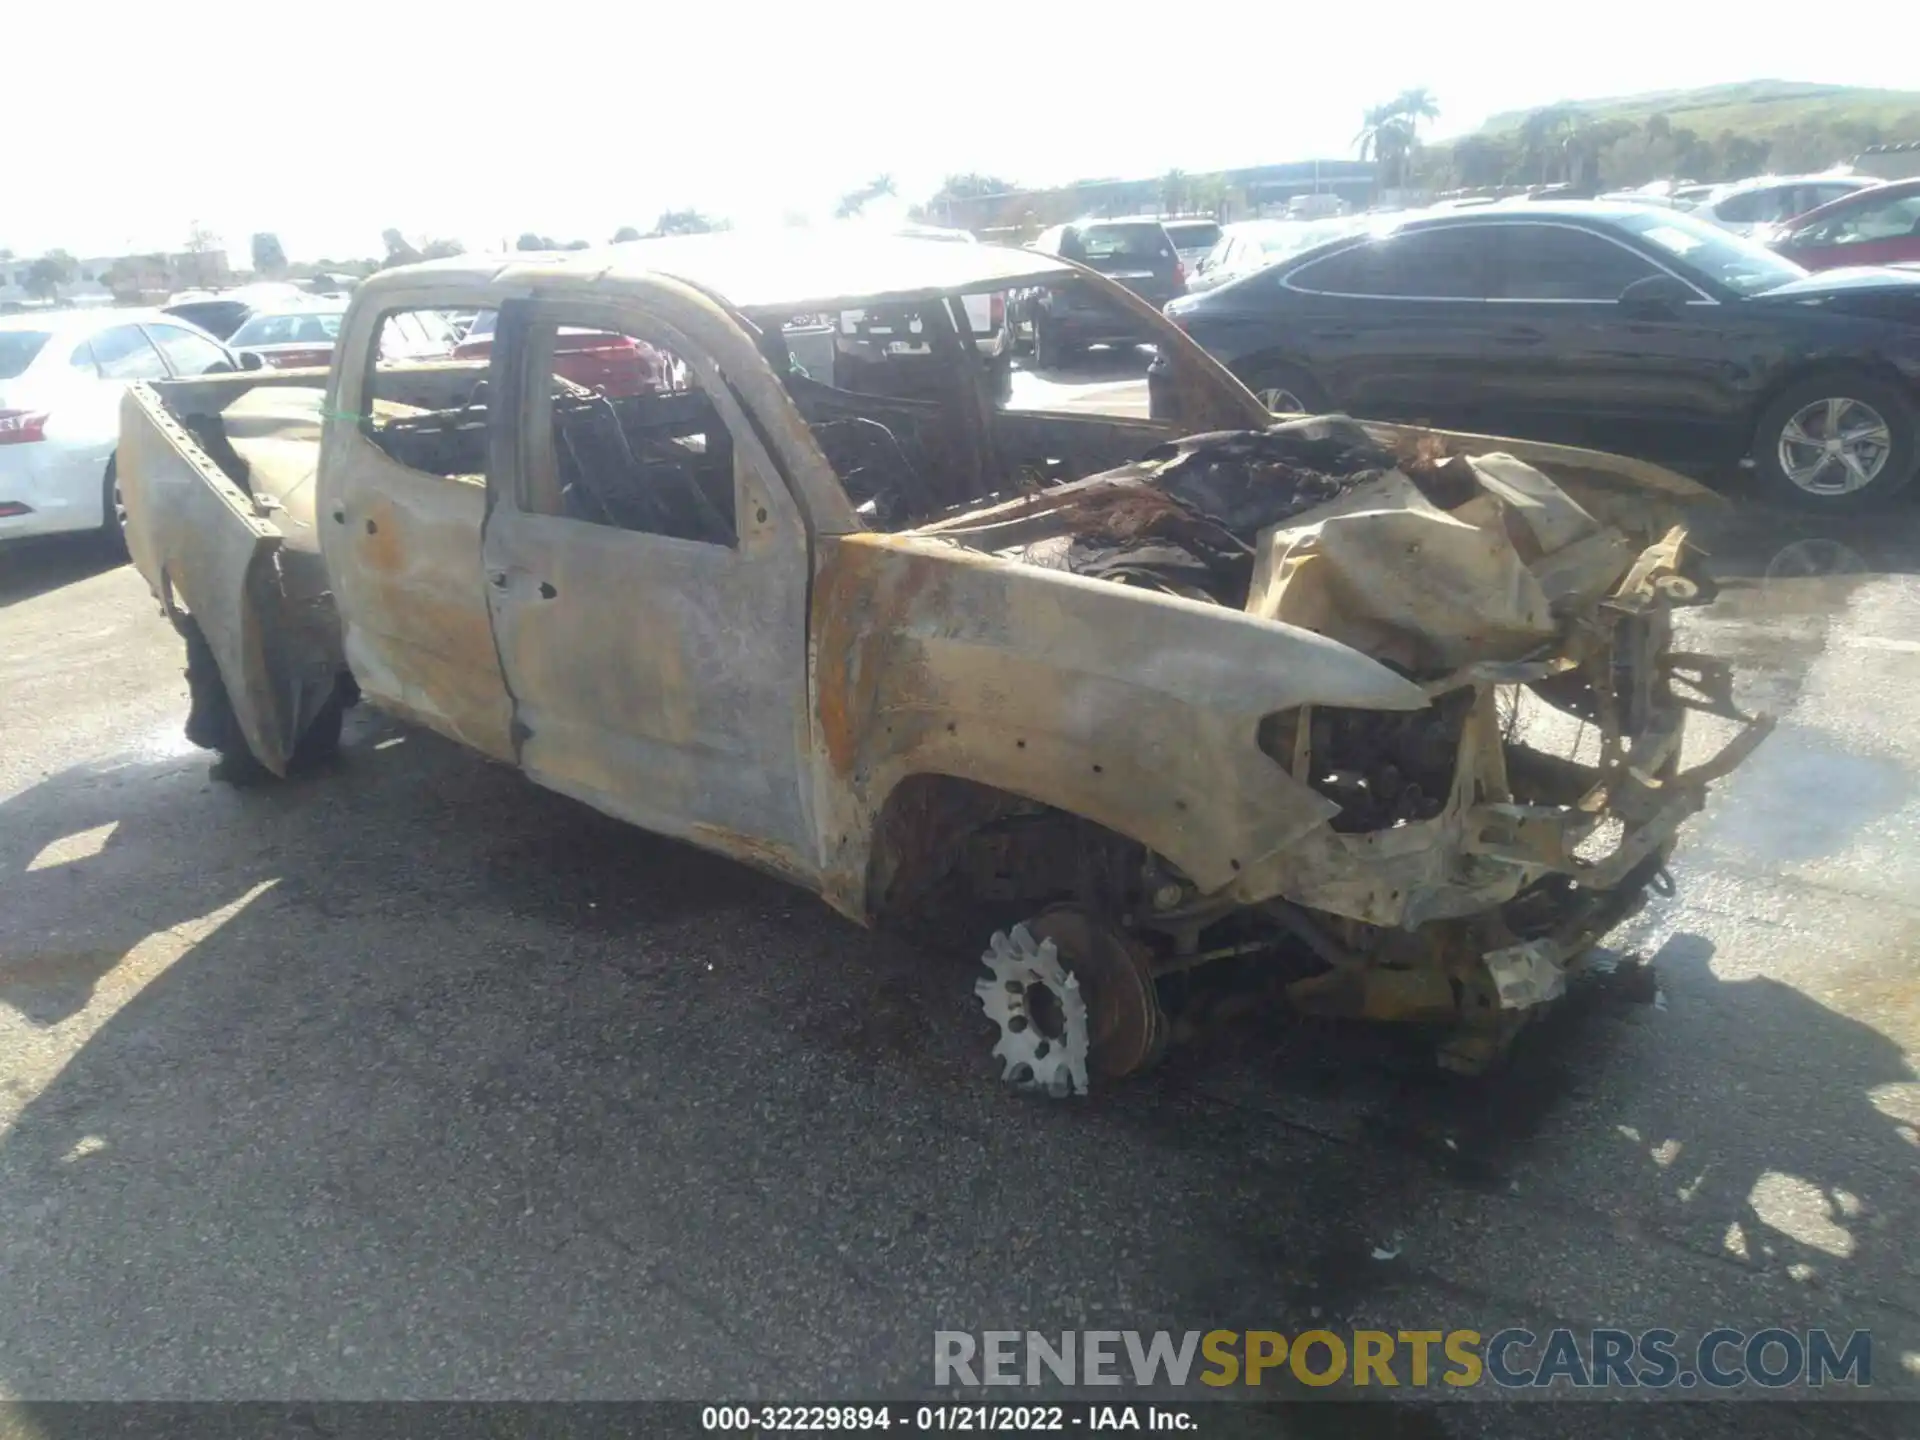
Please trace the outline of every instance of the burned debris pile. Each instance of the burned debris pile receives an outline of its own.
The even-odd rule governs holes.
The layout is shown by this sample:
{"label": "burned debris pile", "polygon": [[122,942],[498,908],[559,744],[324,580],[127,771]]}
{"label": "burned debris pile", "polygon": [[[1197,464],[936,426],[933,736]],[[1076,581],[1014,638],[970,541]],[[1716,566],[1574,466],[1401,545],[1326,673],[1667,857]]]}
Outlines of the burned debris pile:
{"label": "burned debris pile", "polygon": [[1068,546],[1048,559],[1076,573],[1242,608],[1247,604],[1261,533],[1327,503],[1396,465],[1395,457],[1350,420],[1334,417],[1292,422],[1268,430],[1206,433],[1157,447],[1136,462],[1084,483],[1060,517],[1072,531]]}
{"label": "burned debris pile", "polygon": [[[1353,420],[1334,415],[1284,423],[1263,431],[1206,433],[1157,448],[1138,461],[1056,490],[1043,537],[1000,552],[1008,558],[1226,606],[1309,630],[1349,645],[1426,688],[1434,703],[1415,712],[1357,711],[1324,706],[1269,717],[1260,742],[1276,762],[1341,809],[1329,824],[1337,833],[1376,833],[1436,819],[1453,800],[1464,725],[1496,684],[1534,684],[1541,699],[1615,735],[1633,715],[1608,724],[1591,703],[1626,659],[1613,646],[1638,623],[1655,577],[1688,563],[1682,531],[1642,554],[1658,533],[1657,506],[1633,517],[1504,453],[1455,455],[1440,435],[1416,434],[1390,449]],[[1587,766],[1554,789],[1583,794],[1599,779]],[[1692,587],[1661,591],[1670,600]]]}
{"label": "burned debris pile", "polygon": [[[1328,823],[1338,833],[1367,833],[1433,819],[1444,811],[1453,783],[1462,730],[1475,702],[1474,691],[1465,687],[1438,698],[1430,710],[1407,712],[1377,711],[1318,706],[1304,717],[1309,734],[1298,738],[1293,729],[1301,717],[1285,716],[1278,743],[1263,733],[1262,740],[1278,762],[1291,768],[1295,752],[1312,758],[1307,778],[1311,787],[1342,807]],[[1295,743],[1303,738],[1305,747],[1296,752]]]}
{"label": "burned debris pile", "polygon": [[[1334,415],[1284,423],[1267,430],[1203,434],[1159,447],[1135,462],[1051,491],[1043,534],[997,552],[1009,558],[1239,609],[1338,639],[1410,678],[1430,683],[1477,665],[1515,663],[1552,652],[1626,578],[1635,558],[1660,533],[1658,505],[1643,505],[1630,519],[1618,505],[1503,453],[1454,455],[1440,436],[1419,434],[1392,450],[1351,419]],[[1675,540],[1671,563],[1686,564],[1685,543]]]}

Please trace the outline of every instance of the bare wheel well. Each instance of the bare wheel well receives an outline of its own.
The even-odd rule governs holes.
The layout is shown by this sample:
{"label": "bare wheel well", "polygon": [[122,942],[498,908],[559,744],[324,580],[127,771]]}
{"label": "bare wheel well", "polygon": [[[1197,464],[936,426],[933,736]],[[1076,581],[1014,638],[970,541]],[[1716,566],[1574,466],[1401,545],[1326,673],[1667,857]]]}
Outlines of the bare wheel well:
{"label": "bare wheel well", "polygon": [[1147,852],[1141,844],[1084,818],[994,786],[941,774],[907,776],[890,792],[876,820],[867,873],[868,910],[877,918],[897,918],[941,908],[943,901],[1016,902],[1023,912],[1053,901],[1072,899],[1117,913],[1139,882]]}

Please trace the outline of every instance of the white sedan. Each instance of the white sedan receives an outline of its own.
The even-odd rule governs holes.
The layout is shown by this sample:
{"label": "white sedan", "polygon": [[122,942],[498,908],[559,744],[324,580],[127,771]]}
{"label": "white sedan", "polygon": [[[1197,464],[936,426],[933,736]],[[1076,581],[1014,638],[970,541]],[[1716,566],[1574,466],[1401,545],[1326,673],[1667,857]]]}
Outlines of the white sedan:
{"label": "white sedan", "polygon": [[1188,293],[1202,293],[1306,250],[1364,227],[1378,216],[1348,216],[1318,219],[1271,219],[1237,222],[1224,227],[1221,238],[1188,279]]}
{"label": "white sedan", "polygon": [[1879,182],[1870,176],[1832,174],[1784,177],[1766,176],[1717,186],[1691,207],[1693,215],[1737,234],[1751,236],[1763,227],[1776,224]]}
{"label": "white sedan", "polygon": [[197,327],[156,311],[102,309],[0,316],[0,540],[97,529],[110,544],[120,544],[120,525],[113,462],[118,437],[120,396],[129,382],[187,377],[255,368]]}

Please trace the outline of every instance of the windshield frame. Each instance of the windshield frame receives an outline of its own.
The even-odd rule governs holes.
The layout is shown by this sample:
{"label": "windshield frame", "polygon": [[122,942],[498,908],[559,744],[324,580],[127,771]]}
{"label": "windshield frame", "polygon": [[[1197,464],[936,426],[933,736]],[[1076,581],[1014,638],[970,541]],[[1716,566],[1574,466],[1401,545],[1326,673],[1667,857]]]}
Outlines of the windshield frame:
{"label": "windshield frame", "polygon": [[[1644,206],[1612,217],[1611,221],[1654,260],[1720,298],[1746,299],[1758,296],[1805,278],[1810,272],[1787,257],[1750,238],[1723,229],[1685,212]],[[1654,231],[1681,231],[1699,242],[1685,250],[1673,249],[1654,237]],[[1728,264],[1706,264],[1695,256],[1705,250],[1723,258]],[[1734,265],[1743,260],[1753,264],[1753,272],[1734,279]]]}

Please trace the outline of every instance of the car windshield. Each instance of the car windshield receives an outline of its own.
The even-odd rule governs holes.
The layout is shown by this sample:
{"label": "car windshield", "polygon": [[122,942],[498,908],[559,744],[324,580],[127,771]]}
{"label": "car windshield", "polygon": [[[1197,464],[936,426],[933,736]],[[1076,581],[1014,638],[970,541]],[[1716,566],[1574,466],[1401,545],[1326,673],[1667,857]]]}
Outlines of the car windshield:
{"label": "car windshield", "polygon": [[1087,263],[1110,262],[1149,264],[1168,256],[1167,234],[1158,223],[1148,224],[1119,224],[1092,226],[1077,231],[1080,254],[1068,258],[1083,258]]}
{"label": "car windshield", "polygon": [[50,337],[46,331],[0,330],[0,380],[15,378],[22,374],[33,361]]}
{"label": "car windshield", "polygon": [[1712,280],[1742,295],[1758,294],[1805,277],[1808,271],[1758,243],[1679,212],[1651,210],[1619,216],[1618,224],[1662,249]]}
{"label": "car windshield", "polygon": [[309,311],[269,315],[254,315],[230,337],[229,344],[238,347],[299,343],[323,345],[331,344],[337,339],[342,317],[339,312],[316,312]]}
{"label": "car windshield", "polygon": [[1896,192],[1892,197],[1876,194],[1865,204],[1856,198],[1834,213],[1822,215],[1819,210],[1788,227],[1786,239],[1796,245],[1842,245],[1904,238],[1920,234],[1920,188],[1903,195]]}
{"label": "car windshield", "polygon": [[1218,242],[1221,236],[1221,227],[1212,221],[1184,222],[1167,222],[1164,227],[1178,249],[1209,248]]}

